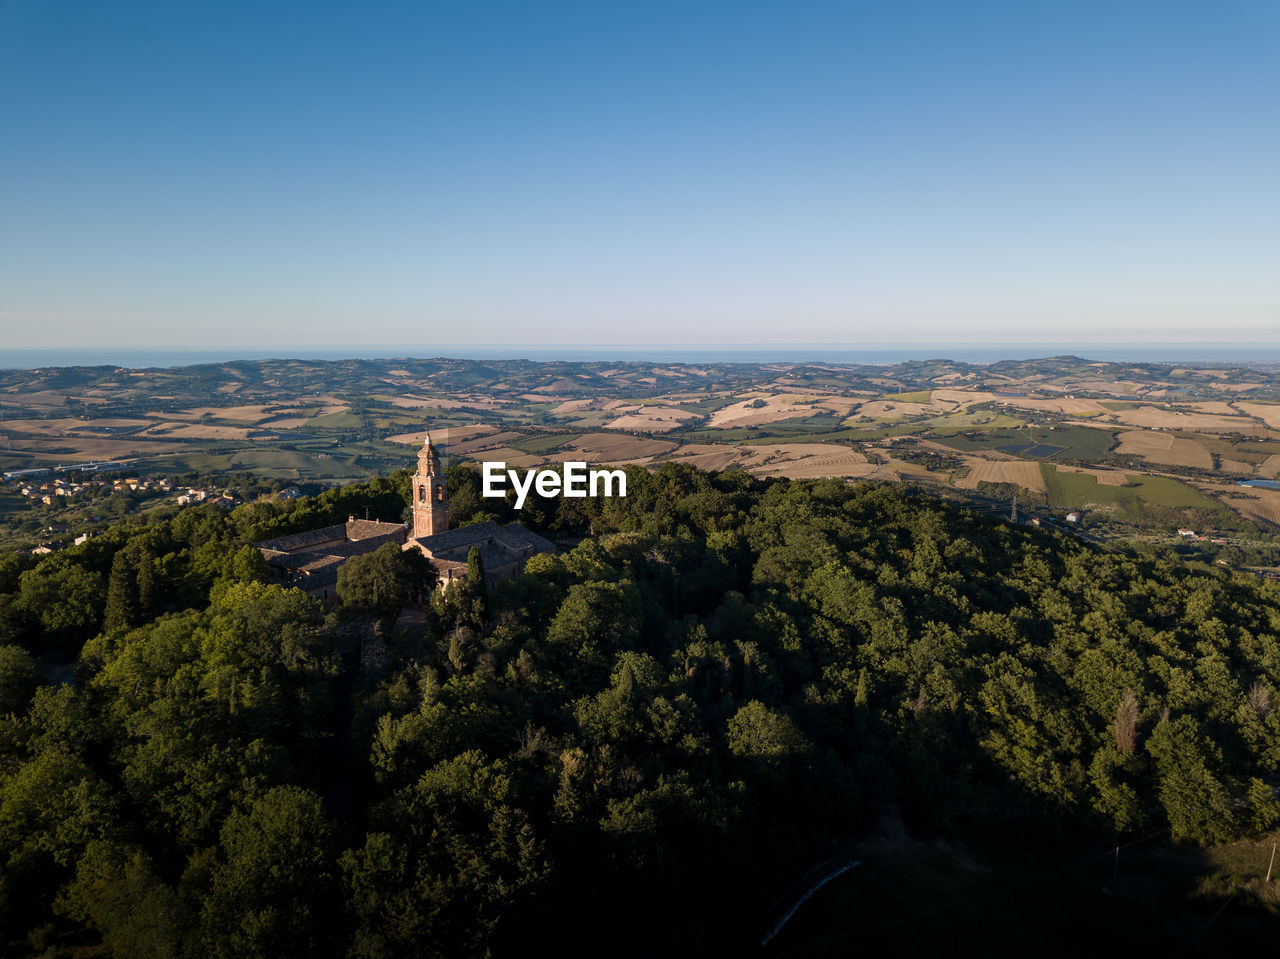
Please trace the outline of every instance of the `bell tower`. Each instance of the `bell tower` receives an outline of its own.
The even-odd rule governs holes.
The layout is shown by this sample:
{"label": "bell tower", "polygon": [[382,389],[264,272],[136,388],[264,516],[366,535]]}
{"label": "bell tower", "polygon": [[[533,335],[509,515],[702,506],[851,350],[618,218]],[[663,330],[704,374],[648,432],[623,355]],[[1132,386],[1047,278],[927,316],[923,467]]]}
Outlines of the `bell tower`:
{"label": "bell tower", "polygon": [[428,431],[423,447],[419,450],[417,471],[413,479],[413,525],[412,538],[417,539],[428,537],[445,531],[449,528],[446,485],[438,453],[433,446]]}

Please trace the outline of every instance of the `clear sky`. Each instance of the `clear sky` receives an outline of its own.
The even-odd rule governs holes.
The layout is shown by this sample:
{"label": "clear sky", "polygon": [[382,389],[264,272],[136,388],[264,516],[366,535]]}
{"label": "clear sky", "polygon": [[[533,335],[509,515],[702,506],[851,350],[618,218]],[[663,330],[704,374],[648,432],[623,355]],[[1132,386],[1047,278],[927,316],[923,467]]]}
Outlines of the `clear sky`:
{"label": "clear sky", "polygon": [[0,0],[0,323],[4,347],[180,347],[417,344],[677,344],[1147,341],[1276,343],[1280,338],[1280,6],[1275,0],[1195,2],[782,2],[321,2]]}

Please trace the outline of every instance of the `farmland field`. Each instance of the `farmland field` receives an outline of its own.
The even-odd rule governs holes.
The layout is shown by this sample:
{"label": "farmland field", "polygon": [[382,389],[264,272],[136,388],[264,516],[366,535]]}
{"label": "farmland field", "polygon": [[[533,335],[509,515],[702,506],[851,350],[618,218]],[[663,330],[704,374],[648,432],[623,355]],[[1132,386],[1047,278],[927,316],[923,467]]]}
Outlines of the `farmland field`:
{"label": "farmland field", "polygon": [[960,451],[994,450],[1002,447],[1043,445],[1060,447],[1061,451],[1049,456],[1065,459],[1095,459],[1105,455],[1114,441],[1110,431],[1086,427],[1076,426],[1050,430],[1046,429],[994,430],[986,434],[948,434],[939,432],[933,437],[940,443]]}
{"label": "farmland field", "polygon": [[1173,430],[1237,431],[1250,432],[1257,428],[1244,417],[1201,413],[1178,409],[1168,410],[1150,406],[1143,406],[1135,410],[1123,410],[1112,414],[1118,422],[1133,426]]}
{"label": "farmland field", "polygon": [[1243,402],[1233,404],[1243,412],[1250,416],[1256,417],[1263,420],[1270,428],[1280,430],[1280,404],[1262,404]]}
{"label": "farmland field", "polygon": [[956,481],[956,486],[965,489],[977,489],[980,482],[1015,484],[1040,493],[1046,493],[1046,486],[1041,468],[1038,463],[1022,461],[995,461],[972,457],[968,459],[969,471],[964,477]]}
{"label": "farmland field", "polygon": [[1208,450],[1196,440],[1177,437],[1169,433],[1146,430],[1132,430],[1123,432],[1118,435],[1119,444],[1115,452],[1120,455],[1133,455],[1157,463],[1213,470],[1213,459]]}
{"label": "farmland field", "polygon": [[1168,526],[1174,519],[1159,510],[1233,508],[1235,515],[1268,524],[1272,500],[1228,484],[1235,479],[1280,477],[1280,366],[1257,364],[1246,370],[1087,361],[1071,357],[975,365],[939,360],[886,367],[819,363],[809,364],[471,361],[406,359],[354,363],[286,360],[146,372],[77,368],[0,372],[0,460],[8,470],[109,458],[145,474],[250,470],[272,478],[334,483],[408,465],[429,428],[447,460],[503,459],[515,466],[580,459],[594,464],[683,462],[711,469],[741,467],[759,476],[919,482],[965,497],[982,495],[982,485],[1019,486],[1059,507],[1087,504]]}
{"label": "farmland field", "polygon": [[1021,456],[1028,456],[1036,458],[1047,458],[1066,451],[1069,447],[1046,444],[1026,444],[1028,445],[1005,446],[996,448],[1000,451]]}
{"label": "farmland field", "polygon": [[1130,486],[1100,485],[1096,476],[1086,473],[1059,471],[1056,466],[1044,464],[1043,473],[1050,506],[1059,509],[1086,509],[1092,506],[1126,504],[1139,501],[1158,506],[1215,510],[1219,508],[1217,503],[1186,484],[1168,477],[1137,475],[1128,475]]}
{"label": "farmland field", "polygon": [[1254,489],[1244,495],[1223,495],[1223,502],[1243,515],[1280,527],[1280,491],[1261,489]]}

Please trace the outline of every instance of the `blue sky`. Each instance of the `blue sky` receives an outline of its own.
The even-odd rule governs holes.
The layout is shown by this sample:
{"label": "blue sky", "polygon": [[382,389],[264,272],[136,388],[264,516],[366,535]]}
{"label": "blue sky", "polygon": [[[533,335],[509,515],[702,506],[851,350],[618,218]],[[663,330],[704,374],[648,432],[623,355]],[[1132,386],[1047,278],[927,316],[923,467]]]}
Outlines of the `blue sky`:
{"label": "blue sky", "polygon": [[0,0],[0,320],[6,348],[530,344],[1135,342],[1276,343],[1280,338],[1280,9],[1274,2],[736,3],[184,3]]}

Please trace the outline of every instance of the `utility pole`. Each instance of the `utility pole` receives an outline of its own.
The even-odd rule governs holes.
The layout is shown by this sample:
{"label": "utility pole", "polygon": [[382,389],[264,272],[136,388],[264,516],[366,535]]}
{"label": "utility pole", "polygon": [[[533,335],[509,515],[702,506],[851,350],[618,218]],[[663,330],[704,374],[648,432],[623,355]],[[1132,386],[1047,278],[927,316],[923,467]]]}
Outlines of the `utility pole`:
{"label": "utility pole", "polygon": [[1265,881],[1268,883],[1271,881],[1272,869],[1274,862],[1276,853],[1277,843],[1273,841],[1273,847]]}
{"label": "utility pole", "polygon": [[1115,855],[1113,875],[1113,886],[1118,880],[1118,867],[1120,847],[1118,844],[1115,850]]}
{"label": "utility pole", "polygon": [[1011,504],[1010,523],[1017,524],[1018,520],[1016,494],[1012,498]]}

